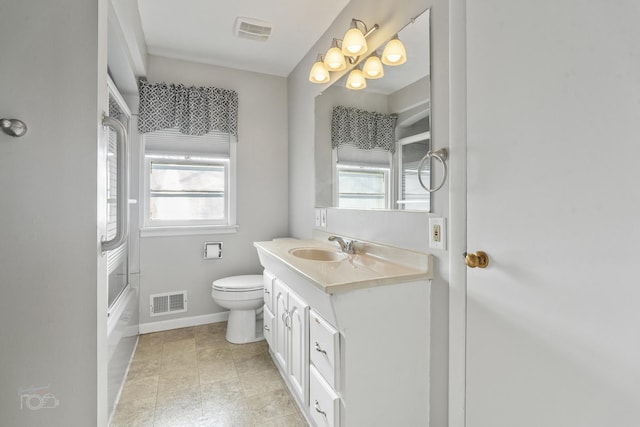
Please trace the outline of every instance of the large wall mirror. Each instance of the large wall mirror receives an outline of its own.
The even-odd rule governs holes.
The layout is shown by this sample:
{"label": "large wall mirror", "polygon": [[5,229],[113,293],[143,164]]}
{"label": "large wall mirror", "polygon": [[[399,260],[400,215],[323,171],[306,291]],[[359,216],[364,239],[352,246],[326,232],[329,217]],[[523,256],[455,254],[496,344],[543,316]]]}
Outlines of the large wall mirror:
{"label": "large wall mirror", "polygon": [[[384,77],[366,81],[366,89],[352,90],[346,88],[347,73],[315,98],[315,154],[316,206],[364,209],[389,209],[431,211],[431,195],[420,186],[418,178],[418,164],[431,148],[430,10],[426,10],[399,31],[398,36],[406,48],[406,62],[397,66],[384,66]],[[342,138],[336,143],[335,130],[332,141],[332,121],[335,107],[344,107],[349,111],[367,114],[374,113],[382,117],[394,119],[392,142],[364,147]],[[429,166],[427,161],[421,172],[422,182],[427,183],[431,182]],[[384,44],[376,50],[378,55],[382,54]]]}

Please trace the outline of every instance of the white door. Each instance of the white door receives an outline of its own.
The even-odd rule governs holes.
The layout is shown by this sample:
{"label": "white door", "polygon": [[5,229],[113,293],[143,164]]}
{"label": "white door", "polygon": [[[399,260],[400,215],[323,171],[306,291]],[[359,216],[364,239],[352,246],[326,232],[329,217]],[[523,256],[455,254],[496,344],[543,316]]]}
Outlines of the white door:
{"label": "white door", "polygon": [[640,284],[637,250],[640,245],[640,60],[640,4],[635,0],[609,2],[604,0],[515,2],[508,0],[486,0],[481,2],[467,1],[467,46],[468,252],[486,251],[490,260],[487,269],[467,269],[467,348],[466,427],[630,427],[640,425]]}
{"label": "white door", "polygon": [[106,263],[100,252],[100,234],[106,223],[95,218],[103,198],[97,194],[101,146],[107,143],[99,138],[101,107],[107,100],[106,80],[107,64],[107,2],[78,0],[51,2],[21,0],[0,2],[0,38],[2,45],[0,64],[0,119],[18,119],[25,122],[28,129],[23,137],[13,137],[0,131],[0,336],[2,340],[0,357],[0,425],[22,427],[32,425],[107,426],[107,298]]}

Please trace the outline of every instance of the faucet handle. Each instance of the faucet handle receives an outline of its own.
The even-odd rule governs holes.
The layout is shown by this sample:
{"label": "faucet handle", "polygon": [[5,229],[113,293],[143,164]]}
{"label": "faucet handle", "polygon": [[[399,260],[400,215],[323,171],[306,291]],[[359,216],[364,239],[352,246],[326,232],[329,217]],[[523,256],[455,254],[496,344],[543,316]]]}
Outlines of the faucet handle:
{"label": "faucet handle", "polygon": [[349,254],[355,254],[355,245],[357,242],[356,240],[352,240],[348,242],[347,241],[346,250],[347,248],[346,252]]}

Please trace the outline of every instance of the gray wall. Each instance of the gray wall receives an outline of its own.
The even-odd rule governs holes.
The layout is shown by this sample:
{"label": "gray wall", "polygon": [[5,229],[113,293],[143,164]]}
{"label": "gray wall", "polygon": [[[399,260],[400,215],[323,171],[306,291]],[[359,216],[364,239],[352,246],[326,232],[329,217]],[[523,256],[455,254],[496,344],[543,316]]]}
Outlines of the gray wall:
{"label": "gray wall", "polygon": [[[0,116],[20,118],[28,124],[28,134],[18,139],[0,133],[0,318],[0,424],[4,426],[106,426],[106,270],[99,252],[100,223],[98,189],[98,138],[103,129],[99,124],[106,98],[106,35],[107,1],[64,0],[53,2],[22,0],[2,2],[0,14],[0,37],[6,49],[0,62]],[[59,402],[58,407],[35,410],[20,407],[20,390],[44,386]]]}
{"label": "gray wall", "polygon": [[[252,242],[286,236],[288,232],[288,174],[286,88],[285,78],[153,56],[149,56],[147,79],[152,82],[167,82],[201,86],[213,86],[237,91],[239,98],[239,141],[237,145],[237,222],[239,226],[237,233],[192,236],[144,237],[140,239],[140,289],[141,323],[210,314],[225,311],[214,303],[210,295],[212,280],[232,275],[261,273],[261,268]],[[149,318],[149,295],[155,293],[188,290],[188,312]],[[218,260],[203,260],[203,245],[204,241],[222,241],[224,246],[223,258]]]}
{"label": "gray wall", "polygon": [[[315,181],[314,162],[314,98],[331,83],[323,85],[312,84],[308,80],[308,74],[317,54],[326,51],[331,43],[331,39],[342,35],[353,17],[364,20],[369,26],[376,22],[382,27],[367,40],[373,46],[379,46],[424,9],[431,7],[432,79],[432,136],[434,149],[448,146],[449,132],[449,65],[448,2],[444,0],[409,0],[401,3],[391,0],[352,0],[316,44],[288,77],[289,143],[289,230],[292,237],[309,238],[314,226]],[[448,252],[428,250],[428,214],[396,211],[362,211],[329,209],[327,219],[327,230],[334,233],[433,253],[435,262],[435,275],[432,287],[432,340],[431,409],[430,418],[433,426],[443,426],[447,424],[447,400],[448,364],[447,360],[448,284]],[[448,184],[432,197],[433,216],[449,216]],[[340,78],[340,74],[333,73],[332,82]]]}

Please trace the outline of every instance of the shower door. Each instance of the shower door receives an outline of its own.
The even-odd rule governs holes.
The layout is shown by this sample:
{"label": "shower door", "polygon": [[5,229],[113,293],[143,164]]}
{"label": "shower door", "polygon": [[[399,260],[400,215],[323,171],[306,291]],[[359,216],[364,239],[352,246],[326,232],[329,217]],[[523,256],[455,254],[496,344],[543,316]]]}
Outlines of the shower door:
{"label": "shower door", "polygon": [[104,120],[107,144],[105,156],[106,164],[102,169],[104,186],[106,197],[106,228],[102,245],[107,267],[108,279],[108,307],[104,307],[107,318],[108,364],[108,412],[112,413],[136,344],[138,332],[138,287],[132,282],[130,269],[129,209],[129,161],[128,132],[130,128],[131,114],[113,82],[108,80],[109,96],[108,116]]}
{"label": "shower door", "polygon": [[[108,139],[106,172],[107,170],[106,184],[107,210],[106,214],[107,226],[105,240],[111,241],[117,237],[118,231],[118,221],[122,220],[128,223],[128,209],[120,205],[123,201],[128,204],[128,196],[120,197],[119,180],[125,180],[124,187],[128,186],[126,171],[118,171],[119,160],[124,165],[129,163],[119,156],[129,157],[128,149],[119,152],[118,134],[110,125],[107,129]],[[118,246],[106,251],[108,278],[108,305],[110,313],[119,296],[123,294],[129,282],[128,246],[128,230],[122,230],[126,235],[123,242]],[[126,132],[129,128],[130,116],[129,111],[114,85],[109,83],[109,117],[116,120],[122,124]],[[124,214],[122,218],[118,218],[119,212]]]}

